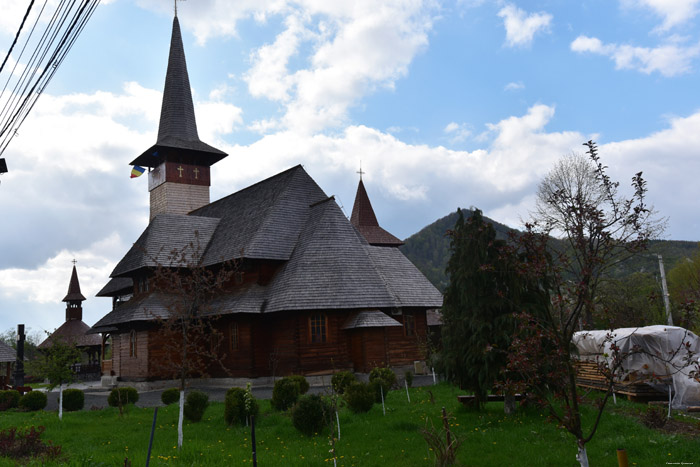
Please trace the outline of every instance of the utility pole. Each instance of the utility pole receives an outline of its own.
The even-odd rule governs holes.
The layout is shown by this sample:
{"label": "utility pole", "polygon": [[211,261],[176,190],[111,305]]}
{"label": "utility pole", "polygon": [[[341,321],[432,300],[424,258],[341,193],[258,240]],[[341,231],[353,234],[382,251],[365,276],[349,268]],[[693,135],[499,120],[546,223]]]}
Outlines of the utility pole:
{"label": "utility pole", "polygon": [[659,266],[661,278],[662,286],[662,290],[666,315],[667,319],[667,325],[673,326],[673,322],[670,307],[669,296],[665,274],[663,259],[661,254],[658,254]]}

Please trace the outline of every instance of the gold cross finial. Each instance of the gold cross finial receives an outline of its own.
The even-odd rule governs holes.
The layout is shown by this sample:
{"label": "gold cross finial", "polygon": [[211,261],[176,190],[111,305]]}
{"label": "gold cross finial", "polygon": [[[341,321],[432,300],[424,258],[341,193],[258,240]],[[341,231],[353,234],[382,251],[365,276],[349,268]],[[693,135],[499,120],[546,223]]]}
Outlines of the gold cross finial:
{"label": "gold cross finial", "polygon": [[358,173],[360,176],[360,181],[362,181],[362,175],[366,173],[367,172],[363,172],[361,166],[361,160],[360,163],[360,170],[355,173]]}

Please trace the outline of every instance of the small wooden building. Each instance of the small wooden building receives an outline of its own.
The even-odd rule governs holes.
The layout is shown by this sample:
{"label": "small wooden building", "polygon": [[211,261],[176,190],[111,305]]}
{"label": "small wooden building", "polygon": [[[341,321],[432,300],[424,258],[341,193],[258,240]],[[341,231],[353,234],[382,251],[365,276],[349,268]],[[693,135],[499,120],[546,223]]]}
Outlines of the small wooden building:
{"label": "small wooden building", "polygon": [[0,390],[4,389],[4,387],[9,386],[11,381],[12,369],[14,366],[16,359],[16,350],[2,341],[0,341]]}
{"label": "small wooden building", "polygon": [[102,341],[99,336],[89,332],[91,328],[82,321],[82,302],[86,300],[81,291],[76,267],[74,263],[67,294],[62,301],[66,303],[65,322],[36,347],[39,351],[48,349],[57,341],[69,344],[74,344],[83,354],[83,361],[75,366],[76,373],[85,377],[95,376],[99,378],[102,346]]}
{"label": "small wooden building", "polygon": [[174,21],[157,142],[130,164],[149,167],[150,224],[112,272],[110,281],[97,295],[112,298],[113,309],[93,326],[92,331],[112,338],[112,358],[103,362],[103,371],[126,380],[157,379],[159,363],[164,357],[155,317],[168,317],[169,298],[154,282],[153,269],[165,265],[167,253],[195,242],[202,249],[204,265],[214,270],[231,260],[237,262],[238,274],[209,305],[210,314],[224,337],[224,370],[208,369],[212,376],[256,377],[294,373],[315,374],[347,369],[365,372],[376,366],[405,366],[423,359],[427,333],[426,310],[442,306],[442,295],[397,248],[402,242],[380,227],[361,179],[350,221],[332,198],[326,195],[300,164],[210,204],[209,200],[210,169],[227,154],[199,141],[178,19]]}

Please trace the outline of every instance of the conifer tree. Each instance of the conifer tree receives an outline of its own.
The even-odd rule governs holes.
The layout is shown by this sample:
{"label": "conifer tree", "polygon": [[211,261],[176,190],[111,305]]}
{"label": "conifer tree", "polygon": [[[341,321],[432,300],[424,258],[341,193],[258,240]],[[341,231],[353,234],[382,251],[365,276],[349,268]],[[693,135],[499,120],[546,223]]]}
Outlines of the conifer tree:
{"label": "conifer tree", "polygon": [[443,307],[443,345],[442,366],[447,378],[464,389],[475,392],[478,408],[486,401],[487,395],[506,363],[506,357],[514,325],[511,295],[515,292],[517,285],[514,281],[517,277],[508,266],[508,256],[500,254],[505,245],[504,241],[496,239],[496,233],[492,225],[484,221],[480,210],[475,209],[472,216],[465,221],[461,210],[458,210],[458,218],[454,230],[447,232],[451,237],[451,256],[446,270],[449,277],[449,284],[446,290]]}

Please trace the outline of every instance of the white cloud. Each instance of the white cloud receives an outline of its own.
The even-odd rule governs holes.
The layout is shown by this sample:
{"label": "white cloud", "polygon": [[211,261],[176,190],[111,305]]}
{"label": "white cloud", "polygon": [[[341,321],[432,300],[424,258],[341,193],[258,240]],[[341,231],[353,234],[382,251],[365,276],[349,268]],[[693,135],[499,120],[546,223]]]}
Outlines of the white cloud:
{"label": "white cloud", "polygon": [[[406,75],[409,65],[417,54],[426,48],[433,20],[432,13],[439,11],[435,0],[391,0],[378,3],[374,0],[359,0],[351,2],[320,2],[316,0],[271,0],[231,2],[227,0],[212,0],[205,3],[185,2],[178,6],[189,19],[182,26],[192,30],[201,44],[212,37],[236,35],[236,21],[251,17],[263,22],[272,17],[283,19],[285,27],[273,41],[254,50],[251,56],[252,65],[244,77],[251,95],[283,104],[280,118],[267,118],[253,124],[258,131],[269,131],[274,128],[291,129],[309,134],[328,128],[339,127],[346,123],[348,110],[362,98],[380,88],[392,89],[396,81]],[[149,9],[169,14],[172,10],[160,0],[141,0],[140,4]],[[290,62],[302,48],[312,50],[306,61],[292,69]]]}
{"label": "white cloud", "polygon": [[576,38],[570,45],[572,51],[581,53],[588,52],[608,57],[614,61],[617,69],[627,69],[636,70],[646,74],[656,72],[668,77],[684,74],[691,70],[693,61],[700,53],[700,44],[685,47],[677,43],[671,42],[654,48],[638,47],[627,45],[605,44],[599,39],[582,35]]}
{"label": "white cloud", "polygon": [[516,82],[511,82],[507,84],[504,88],[505,91],[516,91],[524,89],[525,87],[524,83],[520,81]]}
{"label": "white cloud", "polygon": [[115,232],[107,237],[96,242],[88,244],[81,250],[70,251],[64,249],[35,268],[12,268],[0,270],[0,295],[6,298],[38,303],[54,303],[59,304],[65,295],[68,287],[72,267],[71,260],[76,259],[78,268],[81,291],[85,297],[93,297],[105,284],[114,267],[114,256],[124,252],[128,246]]}
{"label": "white cloud", "polygon": [[663,32],[681,24],[685,23],[696,16],[698,12],[698,7],[700,0],[623,0],[623,6],[648,9],[652,11],[663,19],[662,23],[657,29],[659,32]]}
{"label": "white cloud", "polygon": [[522,46],[526,46],[531,44],[536,33],[549,31],[550,24],[553,18],[551,14],[543,12],[537,13],[528,13],[512,4],[508,4],[498,12],[498,16],[504,19],[504,24],[506,31],[506,39],[508,47]]}
{"label": "white cloud", "polygon": [[472,132],[467,124],[459,124],[455,122],[451,122],[444,128],[443,132],[450,137],[450,141],[453,143],[460,143],[466,141]]}

